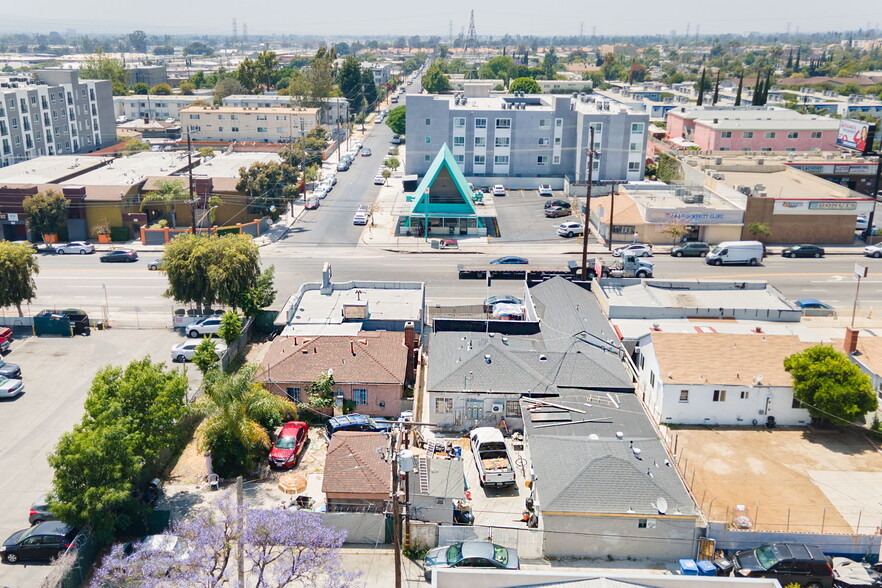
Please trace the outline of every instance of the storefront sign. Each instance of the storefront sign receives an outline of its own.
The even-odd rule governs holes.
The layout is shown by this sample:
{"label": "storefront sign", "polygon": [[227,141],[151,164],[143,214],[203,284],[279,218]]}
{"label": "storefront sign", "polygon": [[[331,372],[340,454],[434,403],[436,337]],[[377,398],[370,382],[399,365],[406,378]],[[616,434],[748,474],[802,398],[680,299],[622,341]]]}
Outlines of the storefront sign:
{"label": "storefront sign", "polygon": [[808,209],[813,210],[844,210],[853,211],[857,209],[857,202],[841,201],[814,201],[809,203]]}
{"label": "storefront sign", "polygon": [[656,224],[675,222],[682,222],[688,224],[702,225],[725,224],[737,224],[743,222],[743,210],[732,210],[704,208],[660,209],[654,208],[646,208],[645,222]]}
{"label": "storefront sign", "polygon": [[839,200],[776,200],[774,204],[774,214],[804,214],[852,215],[869,212],[872,207],[872,200],[856,199],[843,199]]}
{"label": "storefront sign", "polygon": [[796,164],[790,163],[789,166],[795,169],[815,174],[855,175],[871,175],[875,173],[875,166],[870,164],[841,163],[837,164]]}
{"label": "storefront sign", "polygon": [[19,218],[18,213],[9,213],[5,216],[7,216],[7,220],[11,222],[18,222]]}

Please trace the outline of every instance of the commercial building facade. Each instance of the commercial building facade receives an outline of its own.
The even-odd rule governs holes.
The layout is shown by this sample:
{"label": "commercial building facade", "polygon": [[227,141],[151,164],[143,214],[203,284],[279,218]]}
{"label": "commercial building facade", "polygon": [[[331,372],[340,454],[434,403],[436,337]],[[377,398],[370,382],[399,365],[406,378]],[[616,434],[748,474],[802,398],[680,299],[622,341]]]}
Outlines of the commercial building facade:
{"label": "commercial building facade", "polygon": [[0,168],[44,155],[54,155],[88,153],[113,144],[116,140],[111,84],[104,80],[80,81],[75,70],[38,70],[30,77],[20,76],[4,78],[0,82]]}
{"label": "commercial building facade", "polygon": [[318,109],[312,108],[291,109],[283,108],[212,106],[189,106],[180,110],[181,128],[190,131],[192,140],[199,141],[214,141],[289,142],[307,134],[318,125]]}

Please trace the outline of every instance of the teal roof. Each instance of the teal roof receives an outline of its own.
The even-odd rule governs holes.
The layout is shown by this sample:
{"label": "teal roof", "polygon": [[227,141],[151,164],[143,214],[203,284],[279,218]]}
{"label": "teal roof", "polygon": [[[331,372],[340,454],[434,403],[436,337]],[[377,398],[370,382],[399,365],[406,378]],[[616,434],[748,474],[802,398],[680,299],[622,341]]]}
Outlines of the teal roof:
{"label": "teal roof", "polygon": [[[446,143],[444,143],[414,193],[414,202],[411,213],[425,213],[428,208],[428,214],[449,214],[453,213],[477,215],[472,199],[473,191],[454,158]],[[434,204],[425,202],[431,187],[441,172],[446,168],[449,173],[454,184],[462,198],[462,203],[450,204]]]}

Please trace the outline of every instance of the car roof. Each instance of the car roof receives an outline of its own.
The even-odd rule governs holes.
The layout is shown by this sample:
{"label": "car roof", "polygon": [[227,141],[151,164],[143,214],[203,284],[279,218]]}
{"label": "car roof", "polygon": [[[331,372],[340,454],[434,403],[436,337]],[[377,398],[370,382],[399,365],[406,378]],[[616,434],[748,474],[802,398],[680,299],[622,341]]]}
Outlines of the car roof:
{"label": "car roof", "polygon": [[461,550],[463,559],[478,557],[492,560],[494,553],[494,546],[491,542],[473,541],[467,541],[462,543]]}
{"label": "car roof", "polygon": [[31,527],[25,535],[29,536],[38,535],[57,535],[62,536],[67,535],[72,532],[74,528],[58,520],[46,521]]}
{"label": "car roof", "polygon": [[328,424],[330,426],[343,426],[353,424],[365,424],[369,423],[368,417],[366,415],[358,414],[351,414],[347,415],[343,415],[329,419]]}
{"label": "car roof", "polygon": [[305,428],[309,429],[307,423],[300,421],[290,421],[285,423],[282,429],[283,434],[287,430],[294,431]]}
{"label": "car roof", "polygon": [[777,557],[782,560],[793,559],[798,559],[802,560],[809,559],[813,560],[826,561],[826,557],[818,547],[810,545],[793,543],[774,543],[770,546]]}

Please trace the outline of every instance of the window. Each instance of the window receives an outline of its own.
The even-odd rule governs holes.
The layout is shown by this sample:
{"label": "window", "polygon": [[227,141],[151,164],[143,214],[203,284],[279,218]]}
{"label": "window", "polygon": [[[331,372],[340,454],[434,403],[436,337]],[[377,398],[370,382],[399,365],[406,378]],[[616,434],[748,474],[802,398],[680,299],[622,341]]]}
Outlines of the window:
{"label": "window", "polygon": [[257,127],[256,131],[259,133],[264,133],[268,132],[267,129],[267,127]]}
{"label": "window", "polygon": [[259,121],[263,121],[267,120],[267,116],[258,114],[255,119]]}
{"label": "window", "polygon": [[772,151],[772,149],[771,147],[763,147],[759,150],[768,152]]}
{"label": "window", "polygon": [[221,132],[223,132],[224,131],[224,127],[220,126],[219,128],[218,126],[218,131]]}
{"label": "window", "polygon": [[511,129],[511,118],[497,118],[495,122],[495,127],[498,129]]}
{"label": "window", "polygon": [[743,399],[748,399],[749,397],[749,391],[741,391],[740,394],[740,398]]}
{"label": "window", "polygon": [[799,408],[803,408],[802,402],[799,400],[794,396],[792,399],[791,408],[797,409]]}
{"label": "window", "polygon": [[231,127],[231,131],[234,132],[239,132],[239,127],[235,126],[233,127]]}
{"label": "window", "polygon": [[453,412],[453,398],[435,398],[435,414],[448,414]]}
{"label": "window", "polygon": [[285,115],[276,115],[275,119],[277,120],[275,121],[285,121],[287,120],[287,116]]}
{"label": "window", "polygon": [[638,528],[647,528],[647,519],[643,518],[639,518],[638,521]]}
{"label": "window", "polygon": [[798,150],[794,147],[788,147],[784,149],[786,150],[784,151],[793,152],[797,151]]}
{"label": "window", "polygon": [[751,151],[751,148],[749,147],[742,147],[741,150],[743,152],[747,152]]}
{"label": "window", "polygon": [[505,406],[505,418],[519,418],[522,416],[519,401],[515,400],[507,400]]}
{"label": "window", "polygon": [[[222,114],[219,114],[217,118],[219,119],[217,120],[224,120],[225,118],[226,117]],[[157,107],[161,107],[161,104],[159,103],[156,104]]]}
{"label": "window", "polygon": [[498,147],[509,147],[510,145],[510,138],[508,137],[496,137],[495,140],[495,146]]}
{"label": "window", "polygon": [[764,133],[764,138],[767,139],[772,139],[776,138],[776,132],[772,131],[768,131]]}
{"label": "window", "polygon": [[688,402],[689,396],[689,391],[687,390],[682,390],[680,391],[679,402],[685,403]]}
{"label": "window", "polygon": [[238,120],[238,118],[239,118],[237,114],[233,114],[230,116],[231,120]]}
{"label": "window", "polygon": [[476,118],[474,122],[475,128],[477,128],[486,129],[487,125],[487,119],[485,118]]}
{"label": "window", "polygon": [[353,388],[353,400],[356,405],[368,405],[368,396],[367,389],[363,388]]}
{"label": "window", "polygon": [[560,156],[558,155],[554,155],[552,161],[553,165],[559,165],[560,163]]}
{"label": "window", "polygon": [[742,138],[747,139],[752,139],[754,135],[752,131],[745,131],[743,132],[742,133]]}
{"label": "window", "polygon": [[189,118],[191,119],[189,120],[200,120],[201,116],[202,115],[196,114],[190,114]]}
{"label": "window", "polygon": [[549,119],[540,119],[539,122],[539,127],[541,128],[545,128],[550,126],[550,122]]}
{"label": "window", "polygon": [[299,387],[287,387],[286,390],[287,397],[294,402],[299,402],[300,398],[301,388]]}
{"label": "window", "polygon": [[643,134],[644,130],[644,124],[642,123],[632,123],[631,126],[631,134]]}
{"label": "window", "polygon": [[822,132],[818,131],[814,131],[812,132],[811,133],[811,139],[821,139],[822,137]]}
{"label": "window", "polygon": [[563,119],[561,118],[556,118],[555,121],[555,126],[556,128],[560,128],[562,127]]}
{"label": "window", "polygon": [[595,132],[595,136],[601,133],[602,133],[603,127],[603,123],[599,122],[595,123],[590,123],[589,125],[589,129],[593,128]]}
{"label": "window", "polygon": [[726,391],[724,390],[714,390],[713,392],[713,396],[712,400],[715,402],[724,402],[726,398]]}
{"label": "window", "polygon": [[546,146],[550,144],[550,139],[548,138],[539,138],[538,141],[538,145],[541,146]]}
{"label": "window", "polygon": [[509,156],[505,155],[500,155],[502,156],[495,156],[494,159],[494,164],[497,165],[508,165],[509,163]]}
{"label": "window", "polygon": [[546,166],[548,163],[548,156],[543,155],[541,156],[537,156],[537,165],[540,166]]}
{"label": "window", "polygon": [[[286,130],[284,127],[276,127],[276,133],[279,134],[284,134]],[[222,130],[223,129],[222,127],[218,130]]]}
{"label": "window", "polygon": [[732,138],[732,132],[730,131],[723,131],[721,134],[721,138],[725,139],[729,139]]}
{"label": "window", "polygon": [[458,155],[454,155],[454,159],[457,164],[462,165],[464,164],[464,155],[460,154],[456,154]]}
{"label": "window", "polygon": [[425,124],[426,126],[430,126],[431,124],[431,120],[430,118],[426,118],[425,120]]}
{"label": "window", "polygon": [[632,151],[641,151],[642,144],[636,142],[632,142],[629,146],[629,150]]}
{"label": "window", "polygon": [[787,137],[789,139],[798,139],[799,135],[798,131],[792,131],[788,132]]}
{"label": "window", "polygon": [[0,120],[0,135],[7,135],[8,131],[7,126],[5,121]]}
{"label": "window", "polygon": [[629,162],[628,165],[628,171],[631,172],[639,172],[640,170],[641,163],[639,162]]}
{"label": "window", "polygon": [[431,156],[428,154],[427,153],[424,157],[424,161],[427,162],[427,163],[431,161]]}
{"label": "window", "polygon": [[425,144],[430,144],[431,142],[431,137],[429,136],[425,136],[424,141]]}
{"label": "window", "polygon": [[486,156],[482,155],[475,155],[474,158],[474,165],[479,166],[484,166],[486,163]]}
{"label": "window", "polygon": [[[561,144],[561,137],[556,137],[555,136],[554,141],[555,146],[560,146]],[[599,149],[601,144],[597,143],[595,145],[595,149]]]}
{"label": "window", "polygon": [[655,383],[655,376],[654,372],[650,372],[650,387],[654,387]]}
{"label": "window", "polygon": [[475,137],[474,141],[474,145],[477,147],[485,147],[486,145],[486,137]]}
{"label": "window", "polygon": [[455,117],[454,120],[454,128],[464,128],[465,126],[465,120],[467,120],[463,117]]}
{"label": "window", "polygon": [[464,146],[465,142],[465,137],[454,137],[453,139],[453,143],[454,147],[459,146]]}
{"label": "window", "polygon": [[11,121],[11,126],[13,129],[17,129],[18,127],[18,119],[16,118],[12,118]]}

